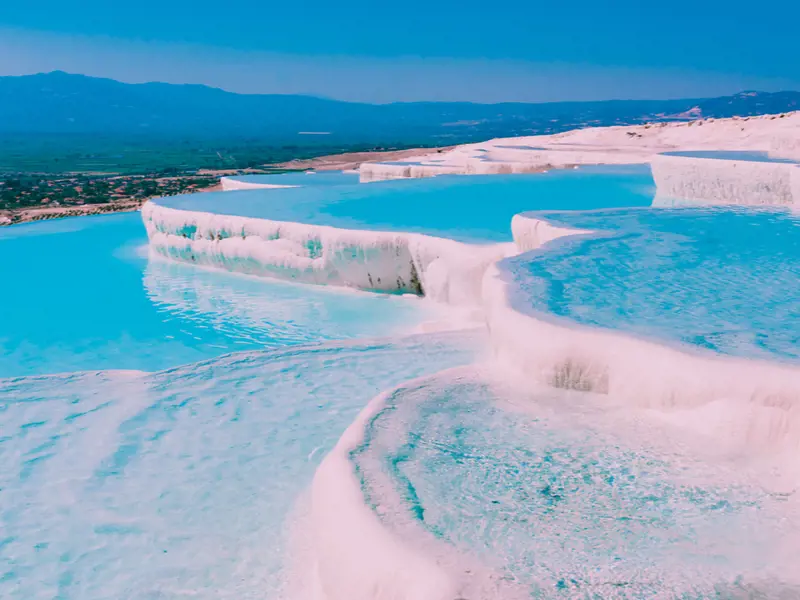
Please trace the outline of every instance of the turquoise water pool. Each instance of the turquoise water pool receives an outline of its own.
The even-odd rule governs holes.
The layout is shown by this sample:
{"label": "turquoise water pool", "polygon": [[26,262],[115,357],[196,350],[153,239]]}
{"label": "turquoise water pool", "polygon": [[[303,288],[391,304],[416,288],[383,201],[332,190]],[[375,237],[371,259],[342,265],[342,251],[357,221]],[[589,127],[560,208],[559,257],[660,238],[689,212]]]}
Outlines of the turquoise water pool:
{"label": "turquoise water pool", "polygon": [[315,287],[311,288],[279,282],[199,269],[148,257],[146,236],[139,213],[75,218],[0,229],[0,253],[7,258],[0,263],[0,279],[11,284],[0,298],[2,325],[0,332],[0,377],[89,370],[121,369],[155,371],[236,351],[284,346],[360,336],[380,336],[407,329],[425,318],[425,311],[411,299],[393,298]]}
{"label": "turquoise water pool", "polygon": [[[0,489],[0,597],[9,600],[81,599],[147,600],[188,597],[208,599],[285,598],[293,565],[291,529],[306,527],[300,502],[317,465],[366,403],[388,385],[472,360],[478,340],[472,333],[462,333],[372,342],[338,342],[309,347],[243,352],[152,374],[109,372],[0,379],[0,456],[3,462]],[[309,577],[301,564],[300,580]]]}
{"label": "turquoise water pool", "polygon": [[741,461],[718,459],[699,446],[683,445],[680,432],[629,409],[616,408],[604,398],[542,390],[524,393],[486,382],[480,375],[462,369],[456,374],[443,374],[400,388],[367,425],[363,443],[351,453],[367,499],[386,526],[445,565],[451,548],[468,556],[478,556],[487,572],[482,574],[468,563],[453,570],[464,573],[465,597],[635,599],[647,598],[720,599],[792,596],[800,591],[785,580],[794,578],[791,555],[799,548],[785,546],[787,537],[796,536],[796,518],[783,499],[771,494],[749,476]]}
{"label": "turquoise water pool", "polygon": [[581,324],[603,327],[669,342],[677,342],[729,355],[793,361],[800,360],[800,219],[790,211],[730,208],[679,208],[675,209],[617,210],[580,213],[549,213],[541,216],[560,225],[597,231],[598,235],[563,238],[541,251],[509,259],[505,263],[516,283],[515,307],[561,317]]}
{"label": "turquoise water pool", "polygon": [[[370,399],[390,387],[476,361],[487,345],[481,331],[401,336],[431,316],[422,301],[247,278],[148,257],[139,214],[65,220],[0,229],[1,275],[14,289],[0,298],[0,458],[0,597],[16,600],[49,599],[286,598],[310,579],[296,541],[307,536],[306,492],[317,465]],[[351,457],[363,476],[365,500],[389,528],[410,521],[423,535],[473,558],[511,598],[548,597],[723,599],[776,592],[780,577],[749,588],[749,576],[771,576],[798,552],[788,543],[796,521],[775,508],[776,497],[753,484],[740,464],[659,445],[653,429],[595,396],[509,391],[467,371],[455,378],[446,374],[399,392],[371,424],[365,442]],[[161,200],[166,206],[355,228],[415,231],[478,242],[509,241],[512,214],[531,209],[560,211],[547,217],[569,226],[607,230],[605,236],[562,241],[545,253],[527,254],[507,262],[519,279],[523,308],[726,352],[794,360],[794,220],[786,213],[645,210],[655,191],[647,167],[607,167],[534,175],[449,177],[355,185],[344,176],[293,174],[269,183],[320,181],[302,188],[211,193]]]}
{"label": "turquoise water pool", "polygon": [[[386,181],[366,184],[238,191],[234,196],[224,193],[209,193],[160,199],[159,204],[172,208],[357,229],[411,231],[471,242],[511,241],[510,221],[515,214],[525,210],[548,209],[582,210],[626,206],[649,206],[656,191],[648,165],[620,167],[599,167],[526,175],[446,176],[424,179]],[[316,176],[302,176],[312,180]]]}

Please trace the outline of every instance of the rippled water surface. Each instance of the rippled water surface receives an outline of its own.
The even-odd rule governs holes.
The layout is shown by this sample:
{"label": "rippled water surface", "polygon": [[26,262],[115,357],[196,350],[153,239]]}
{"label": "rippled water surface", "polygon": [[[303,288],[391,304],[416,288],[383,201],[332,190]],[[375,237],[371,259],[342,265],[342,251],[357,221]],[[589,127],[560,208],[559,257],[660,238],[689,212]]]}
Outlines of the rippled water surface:
{"label": "rippled water surface", "polygon": [[[679,598],[683,600],[800,597],[794,580],[798,520],[787,497],[755,483],[743,458],[714,456],[713,444],[694,445],[663,424],[595,395],[509,388],[471,367],[439,372],[474,362],[487,341],[475,330],[409,337],[400,334],[432,316],[424,302],[250,278],[148,258],[139,214],[72,219],[0,229],[0,278],[7,283],[0,308],[0,598],[15,600],[281,599],[298,565],[295,533],[304,529],[303,498],[318,464],[369,401],[384,390],[403,384],[366,428],[363,443],[349,455],[368,504],[388,528],[467,578],[463,598]],[[643,210],[653,199],[652,177],[646,167],[613,167],[524,176],[458,177],[353,185],[354,175],[298,175],[268,182],[306,187],[166,199],[168,205],[349,227],[417,231],[481,242],[510,240],[510,217],[523,209],[559,210],[546,218],[603,234],[567,239],[504,263],[518,284],[518,308],[737,355],[800,359],[800,277],[796,219],[788,213],[714,209]],[[300,579],[314,570],[301,564]]]}
{"label": "rippled water surface", "polygon": [[284,587],[287,556],[286,526],[294,505],[310,481],[316,466],[361,408],[386,386],[471,360],[475,337],[464,333],[397,340],[390,343],[336,343],[310,348],[241,353],[150,375],[109,372],[0,380],[0,460],[0,597],[10,600],[90,599],[276,598]]}
{"label": "rippled water surface", "polygon": [[397,392],[367,427],[365,441],[352,455],[362,477],[367,497],[389,528],[412,520],[433,539],[478,557],[497,571],[502,591],[498,597],[575,598],[747,598],[747,586],[754,583],[768,595],[788,584],[783,577],[796,578],[791,565],[797,550],[797,516],[786,511],[785,497],[773,495],[745,476],[736,463],[721,461],[704,462],[696,448],[687,449],[668,436],[666,445],[658,445],[670,431],[635,414],[618,412],[601,398],[553,391],[523,394],[496,387],[470,375],[440,375]]}
{"label": "rippled water surface", "polygon": [[506,262],[519,289],[514,304],[523,311],[531,309],[585,324],[605,327],[663,340],[679,342],[727,354],[786,360],[800,360],[800,221],[792,212],[729,208],[680,208],[668,209],[599,211],[584,213],[547,213],[543,217],[563,225],[597,231],[602,235],[566,238],[549,245],[545,250],[516,257]]}

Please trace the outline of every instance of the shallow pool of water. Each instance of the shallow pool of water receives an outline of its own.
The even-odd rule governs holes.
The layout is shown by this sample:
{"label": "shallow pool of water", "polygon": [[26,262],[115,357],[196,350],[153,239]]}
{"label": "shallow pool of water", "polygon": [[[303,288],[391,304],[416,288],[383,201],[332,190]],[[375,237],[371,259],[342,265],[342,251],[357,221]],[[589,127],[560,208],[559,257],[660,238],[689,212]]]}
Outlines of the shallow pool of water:
{"label": "shallow pool of water", "polygon": [[[431,315],[420,301],[255,279],[148,258],[139,214],[73,219],[1,229],[1,275],[15,290],[1,298],[0,369],[0,378],[0,558],[0,598],[47,599],[277,598],[286,595],[295,556],[290,533],[303,528],[302,499],[318,463],[369,400],[395,384],[472,362],[486,341],[475,331],[405,338],[396,335]],[[656,444],[650,435],[622,435],[631,422],[598,409],[602,398],[555,393],[517,396],[472,375],[447,376],[399,393],[371,424],[364,445],[351,456],[363,476],[365,498],[389,527],[408,522],[436,547],[447,545],[499,576],[491,584],[519,597],[650,598],[667,592],[681,598],[745,598],[728,592],[738,576],[773,575],[798,549],[783,542],[795,523],[774,507],[776,499],[729,465],[698,460]],[[795,276],[792,218],[782,213],[581,210],[650,205],[654,189],[647,167],[607,167],[533,175],[454,177],[355,185],[346,182],[165,199],[168,206],[348,227],[416,231],[481,242],[510,240],[510,217],[525,209],[564,209],[552,218],[567,225],[607,230],[609,236],[568,240],[544,252],[511,260],[526,307],[589,323],[693,342],[700,335],[713,350],[752,353],[759,339],[764,353],[792,358],[794,295],[786,291]],[[747,339],[748,332],[772,329],[780,318],[787,324],[777,337]],[[392,334],[390,341],[330,341]]]}
{"label": "shallow pool of water", "polygon": [[[160,199],[158,204],[181,209],[334,226],[343,228],[418,232],[471,242],[501,242],[511,240],[510,221],[520,211],[542,209],[587,210],[614,207],[649,206],[656,192],[649,166],[617,166],[612,167],[590,167],[578,170],[555,170],[545,174],[473,176],[442,176],[424,179],[386,181],[348,186],[310,186],[298,188],[238,191],[233,195],[226,193],[209,193]],[[314,176],[304,176],[313,181]]]}
{"label": "shallow pool of water", "polygon": [[292,559],[287,529],[292,525],[294,511],[318,464],[361,408],[387,385],[471,361],[478,339],[471,332],[373,342],[340,342],[305,348],[240,353],[149,375],[112,372],[0,379],[0,458],[0,597],[8,600],[101,599],[151,600],[183,597],[239,600],[283,597]]}
{"label": "shallow pool of water", "polygon": [[8,284],[0,300],[0,377],[87,370],[123,369],[153,371],[240,350],[257,349],[363,336],[379,336],[411,328],[428,314],[416,299],[389,297],[247,277],[148,258],[146,234],[139,213],[75,218],[0,228],[0,279]]}
{"label": "shallow pool of water", "polygon": [[542,216],[561,225],[597,231],[599,235],[564,238],[539,251],[506,260],[516,286],[514,307],[561,317],[578,323],[613,329],[670,342],[678,342],[731,355],[795,361],[800,359],[800,222],[790,211],[730,208],[682,208],[666,209],[599,211],[586,213],[549,213]]}
{"label": "shallow pool of water", "polygon": [[[782,496],[770,493],[735,460],[711,457],[707,447],[681,445],[680,433],[629,407],[617,407],[601,397],[551,391],[521,392],[491,383],[464,368],[457,373],[442,374],[401,388],[367,425],[364,442],[350,455],[363,481],[366,499],[389,529],[441,564],[449,564],[466,587],[463,595],[506,598],[685,598],[689,599],[762,597],[746,594],[760,589],[763,594],[800,592],[797,577],[791,562],[798,549],[798,518]],[[472,564],[448,561],[450,549],[478,559],[491,570],[482,580]]]}

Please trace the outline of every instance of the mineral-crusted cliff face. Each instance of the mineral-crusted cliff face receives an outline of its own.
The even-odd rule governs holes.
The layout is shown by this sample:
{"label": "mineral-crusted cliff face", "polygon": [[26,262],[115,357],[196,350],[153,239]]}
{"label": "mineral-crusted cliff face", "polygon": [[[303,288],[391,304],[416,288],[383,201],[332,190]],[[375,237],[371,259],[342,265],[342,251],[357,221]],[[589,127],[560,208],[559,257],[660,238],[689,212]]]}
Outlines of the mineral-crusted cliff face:
{"label": "mineral-crusted cliff face", "polygon": [[487,267],[507,254],[509,244],[478,246],[421,234],[338,229],[333,227],[189,211],[165,207],[151,200],[141,210],[152,249],[158,253],[177,260],[255,275],[267,276],[307,283],[349,287],[372,291],[424,295],[444,303],[458,305],[477,305],[480,301],[481,277]]}
{"label": "mineral-crusted cliff face", "polygon": [[763,162],[680,156],[658,156],[652,160],[653,175],[659,195],[722,204],[763,205],[789,205],[800,202],[797,186],[799,165],[789,163]]}
{"label": "mineral-crusted cliff face", "polygon": [[800,135],[793,135],[787,132],[786,134],[776,136],[771,143],[770,154],[776,156],[792,159],[800,162]]}

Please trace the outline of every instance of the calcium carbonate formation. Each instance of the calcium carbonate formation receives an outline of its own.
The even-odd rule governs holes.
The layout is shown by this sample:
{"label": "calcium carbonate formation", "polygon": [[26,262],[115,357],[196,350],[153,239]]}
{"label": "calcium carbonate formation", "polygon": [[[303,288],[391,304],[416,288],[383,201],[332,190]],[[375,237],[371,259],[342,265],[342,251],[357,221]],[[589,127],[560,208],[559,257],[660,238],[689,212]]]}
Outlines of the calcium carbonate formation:
{"label": "calcium carbonate formation", "polygon": [[157,200],[148,203],[141,209],[151,248],[161,255],[181,261],[255,275],[275,277],[305,283],[343,286],[369,291],[422,295],[438,301],[456,305],[476,305],[480,297],[480,276],[486,268],[509,252],[509,244],[477,246],[421,234],[347,230],[324,226],[188,211],[161,206]]}
{"label": "calcium carbonate formation", "polygon": [[[500,139],[478,144],[460,146],[446,152],[426,155],[404,161],[366,163],[360,168],[362,182],[370,182],[388,179],[429,177],[444,174],[503,174],[537,172],[553,168],[579,167],[583,165],[651,163],[659,194],[671,198],[719,203],[785,205],[800,202],[800,164],[770,162],[769,156],[800,161],[800,112],[781,115],[672,123],[662,123],[628,127],[588,128],[555,135]],[[698,151],[724,151],[765,153],[762,160],[734,160],[721,156],[717,158],[665,155],[677,150]]]}
{"label": "calcium carbonate formation", "polygon": [[[169,208],[153,200],[141,210],[153,250],[173,259],[240,272],[316,284],[345,286],[370,291],[420,295],[445,304],[482,308],[499,356],[542,381],[553,381],[559,368],[570,385],[661,404],[694,403],[694,399],[721,396],[793,405],[800,391],[796,368],[747,362],[746,367],[729,358],[708,358],[680,349],[669,349],[618,334],[556,324],[510,309],[508,284],[503,279],[501,258],[536,249],[562,236],[593,233],[571,230],[548,223],[546,219],[517,215],[511,222],[514,244],[473,245],[421,234],[354,230]],[[762,118],[647,127],[592,129],[539,138],[526,138],[459,147],[445,154],[428,155],[414,162],[362,165],[362,173],[414,177],[454,171],[459,162],[465,170],[477,158],[491,164],[505,164],[498,157],[519,159],[519,153],[532,152],[529,164],[554,163],[561,152],[565,158],[560,165],[651,160],[659,195],[719,203],[792,205],[800,185],[800,165],[786,162],[666,155],[662,152],[667,143],[696,143],[728,136],[729,147],[749,139],[751,146],[768,147],[779,130],[781,148],[790,146],[786,139],[794,131],[800,136],[800,112],[782,119]],[[694,377],[690,364],[707,363],[703,377]],[[571,147],[543,150],[544,145],[568,143]],[[226,180],[228,189],[237,189],[237,179]],[[634,367],[643,356],[646,363]]]}
{"label": "calcium carbonate formation", "polygon": [[220,177],[220,185],[224,191],[230,191],[256,189],[270,189],[296,187],[297,186],[272,184],[245,181],[233,177]]}
{"label": "calcium carbonate formation", "polygon": [[[793,456],[800,445],[800,366],[727,357],[677,346],[671,347],[613,331],[578,325],[514,308],[514,289],[502,259],[521,252],[543,251],[558,238],[596,233],[551,225],[544,216],[517,215],[510,224],[515,243],[477,246],[421,234],[353,230],[170,208],[153,199],[141,210],[153,251],[173,259],[240,272],[316,284],[345,286],[370,291],[421,295],[444,304],[473,307],[482,313],[495,359],[524,382],[604,395],[624,404],[686,415],[707,435],[736,451]],[[651,163],[660,195],[722,203],[791,205],[800,201],[800,167],[794,164],[663,155],[677,149],[748,150],[794,154],[800,138],[800,112],[781,118],[759,118],[587,130],[543,137],[493,141],[420,157],[413,161],[361,165],[362,181],[452,174],[517,173],[586,164]],[[364,437],[367,423],[384,406],[391,391],[373,400],[318,469],[312,492],[317,584],[321,597],[330,600],[452,600],[464,591],[465,572],[449,568],[447,560],[420,552],[385,528],[364,499],[350,453]],[[265,186],[224,178],[225,190]],[[789,462],[785,469],[797,475]]]}
{"label": "calcium carbonate formation", "polygon": [[659,194],[669,197],[720,204],[765,205],[787,205],[800,204],[800,197],[796,186],[800,176],[800,164],[747,160],[733,160],[721,158],[698,158],[686,156],[659,155],[652,160],[653,175]]}

